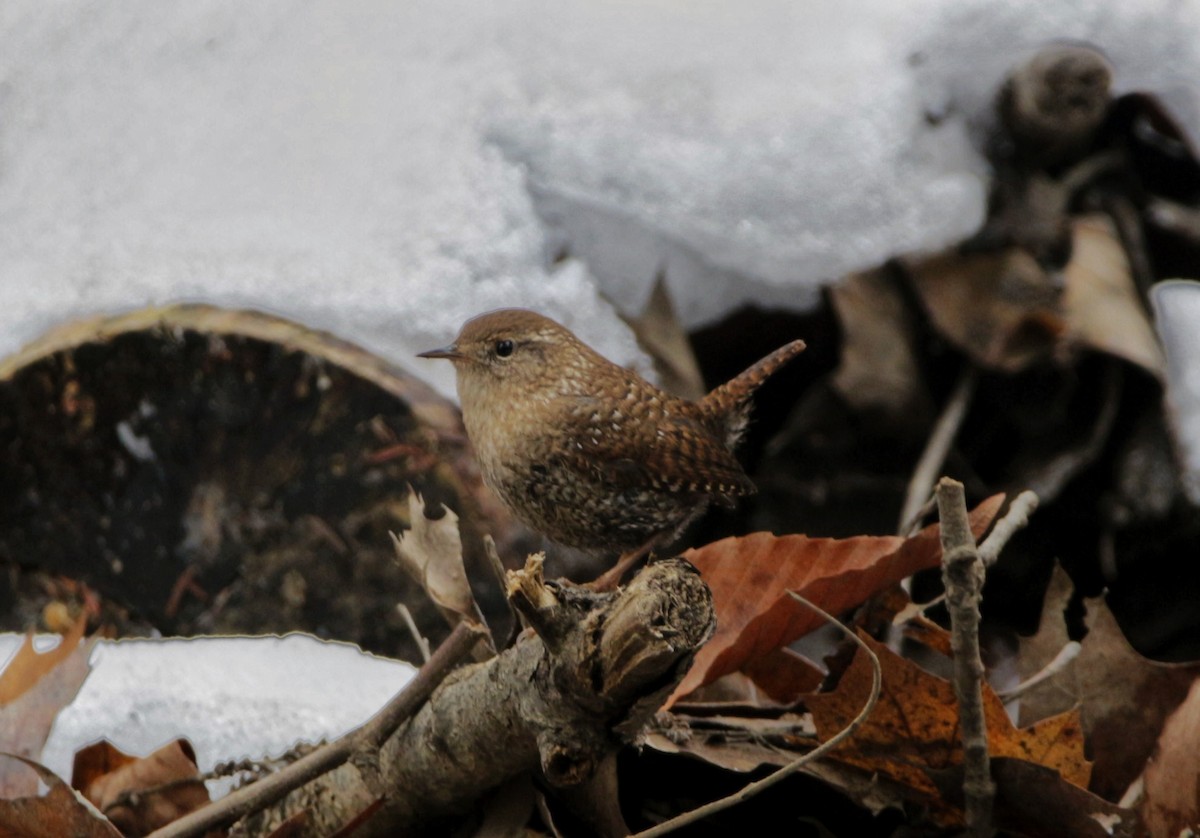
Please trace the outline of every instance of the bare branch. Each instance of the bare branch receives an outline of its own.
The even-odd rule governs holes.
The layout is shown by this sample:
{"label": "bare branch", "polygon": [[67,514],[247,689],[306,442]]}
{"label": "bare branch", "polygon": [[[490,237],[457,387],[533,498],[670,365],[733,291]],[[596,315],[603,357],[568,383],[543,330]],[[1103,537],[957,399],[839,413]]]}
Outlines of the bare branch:
{"label": "bare branch", "polygon": [[295,789],[348,761],[355,753],[365,748],[376,748],[404,721],[415,713],[450,672],[487,632],[482,626],[465,621],[458,624],[450,635],[412,679],[384,708],[363,726],[321,747],[279,771],[240,789],[153,832],[149,838],[191,838],[229,824],[249,813],[258,811],[276,802]]}
{"label": "bare branch", "polygon": [[[507,592],[506,570],[501,559],[494,538],[489,534],[485,534],[482,539],[486,558],[490,569],[501,593]],[[505,601],[511,621],[509,633],[502,643],[494,637],[498,651],[508,647],[513,643],[525,624],[514,608],[511,601],[505,596]]]}
{"label": "bare branch", "polygon": [[979,557],[986,567],[993,565],[1004,547],[1015,533],[1026,526],[1032,513],[1037,509],[1039,498],[1034,492],[1027,490],[1022,492],[1013,500],[1003,518],[996,522],[991,532],[979,547]]}
{"label": "bare branch", "polygon": [[938,483],[936,491],[941,529],[943,572],[947,606],[951,619],[951,646],[954,666],[953,683],[959,710],[959,721],[964,750],[964,800],[968,835],[981,837],[993,835],[992,815],[995,787],[990,775],[990,761],[982,697],[984,669],[980,653],[978,630],[980,618],[979,605],[984,577],[984,571],[970,526],[963,485],[944,476]]}
{"label": "bare branch", "polygon": [[422,661],[427,663],[431,656],[431,651],[428,640],[421,633],[416,625],[410,610],[404,603],[397,603],[396,607],[396,611],[400,614],[422,657]]}
{"label": "bare branch", "polygon": [[909,481],[898,525],[898,533],[904,535],[918,523],[916,519],[932,492],[937,475],[942,469],[949,450],[965,416],[977,381],[975,366],[968,362],[938,419]]}
{"label": "bare branch", "polygon": [[1082,649],[1081,644],[1076,641],[1069,641],[1048,664],[1032,676],[1011,689],[1001,693],[1000,697],[1006,703],[1015,700],[1029,690],[1058,674],[1077,658]]}

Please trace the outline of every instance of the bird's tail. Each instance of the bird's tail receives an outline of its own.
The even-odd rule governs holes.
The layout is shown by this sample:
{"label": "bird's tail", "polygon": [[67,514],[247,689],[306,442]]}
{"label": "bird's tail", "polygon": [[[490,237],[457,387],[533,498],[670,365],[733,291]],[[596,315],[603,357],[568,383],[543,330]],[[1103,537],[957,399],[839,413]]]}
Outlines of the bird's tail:
{"label": "bird's tail", "polygon": [[706,415],[713,417],[729,416],[740,410],[759,387],[772,375],[802,352],[807,347],[803,340],[796,340],[780,348],[758,361],[734,378],[711,391],[698,404]]}

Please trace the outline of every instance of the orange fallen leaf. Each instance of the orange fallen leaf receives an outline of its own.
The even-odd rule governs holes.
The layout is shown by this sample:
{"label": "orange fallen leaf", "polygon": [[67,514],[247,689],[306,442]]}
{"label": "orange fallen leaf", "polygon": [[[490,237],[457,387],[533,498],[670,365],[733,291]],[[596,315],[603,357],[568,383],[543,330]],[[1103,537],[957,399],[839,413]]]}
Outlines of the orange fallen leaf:
{"label": "orange fallen leaf", "polygon": [[[89,746],[76,754],[71,785],[79,790],[125,834],[147,834],[210,802],[209,794],[198,774],[194,751],[186,740],[178,739],[141,759],[124,753],[105,740]],[[122,797],[138,791],[136,798],[122,801]]]}
{"label": "orange fallen leaf", "polygon": [[[81,617],[55,648],[40,654],[34,648],[32,635],[28,635],[0,677],[0,751],[38,761],[58,712],[73,700],[90,670],[88,661],[95,639],[82,640],[87,617]],[[38,783],[36,775],[11,759],[0,763],[0,798],[28,797],[36,793]]]}
{"label": "orange fallen leaf", "polygon": [[[776,536],[767,533],[724,539],[683,554],[697,568],[712,591],[717,620],[717,632],[698,653],[691,669],[668,701],[668,707],[682,696],[783,647],[823,624],[823,619],[788,595],[793,590],[832,614],[839,614],[859,605],[872,595],[922,569],[937,566],[940,560],[939,528],[933,524],[910,538],[865,536],[843,539],[811,538],[801,535]],[[996,495],[983,502],[971,514],[971,527],[977,538],[991,524],[1005,497]]]}
{"label": "orange fallen leaf", "polygon": [[0,705],[7,705],[29,690],[43,677],[74,653],[78,647],[86,626],[86,617],[81,617],[74,624],[56,647],[43,653],[34,650],[32,635],[27,635],[21,646],[0,675]]}
{"label": "orange fallen leaf", "polygon": [[[929,673],[864,635],[863,639],[879,657],[882,670],[882,692],[875,709],[850,740],[833,751],[830,757],[887,777],[911,789],[915,797],[946,816],[954,817],[957,813],[942,799],[931,773],[960,766],[963,759],[957,708],[952,683]],[[1014,757],[1055,770],[1069,783],[1086,789],[1090,774],[1078,711],[1051,717],[1029,728],[1018,729],[1011,723],[997,694],[985,683],[983,697],[989,752],[994,757]],[[858,652],[833,692],[807,696],[804,702],[812,714],[819,739],[824,742],[848,725],[861,709],[872,684],[872,667],[864,654]]]}

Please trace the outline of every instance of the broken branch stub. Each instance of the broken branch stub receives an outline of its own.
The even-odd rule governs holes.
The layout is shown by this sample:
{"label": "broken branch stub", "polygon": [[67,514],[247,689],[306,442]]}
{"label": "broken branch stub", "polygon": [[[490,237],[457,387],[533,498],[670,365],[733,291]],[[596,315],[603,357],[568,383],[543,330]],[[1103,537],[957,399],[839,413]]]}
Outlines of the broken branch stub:
{"label": "broken branch stub", "polygon": [[570,786],[587,778],[604,757],[637,732],[686,671],[695,652],[713,632],[715,621],[710,593],[696,571],[681,559],[651,564],[622,591],[598,593],[568,585],[543,582],[539,561],[533,557],[524,569],[510,575],[510,595],[536,631],[488,662],[464,668],[447,679],[421,711],[383,746],[377,760],[355,762],[369,791],[387,801],[364,827],[362,835],[389,835],[398,830],[432,829],[441,820],[460,815],[488,790],[526,771],[539,770],[551,786]]}

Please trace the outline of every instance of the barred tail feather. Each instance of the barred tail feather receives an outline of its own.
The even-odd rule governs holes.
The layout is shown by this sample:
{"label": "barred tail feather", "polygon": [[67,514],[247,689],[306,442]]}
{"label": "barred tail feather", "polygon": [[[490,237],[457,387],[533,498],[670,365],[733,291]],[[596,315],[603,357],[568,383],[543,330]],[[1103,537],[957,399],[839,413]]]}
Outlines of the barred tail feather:
{"label": "barred tail feather", "polygon": [[807,345],[801,340],[796,340],[780,348],[758,361],[734,378],[710,392],[699,403],[701,410],[709,417],[723,417],[736,415],[744,406],[756,390],[772,375],[802,352]]}

